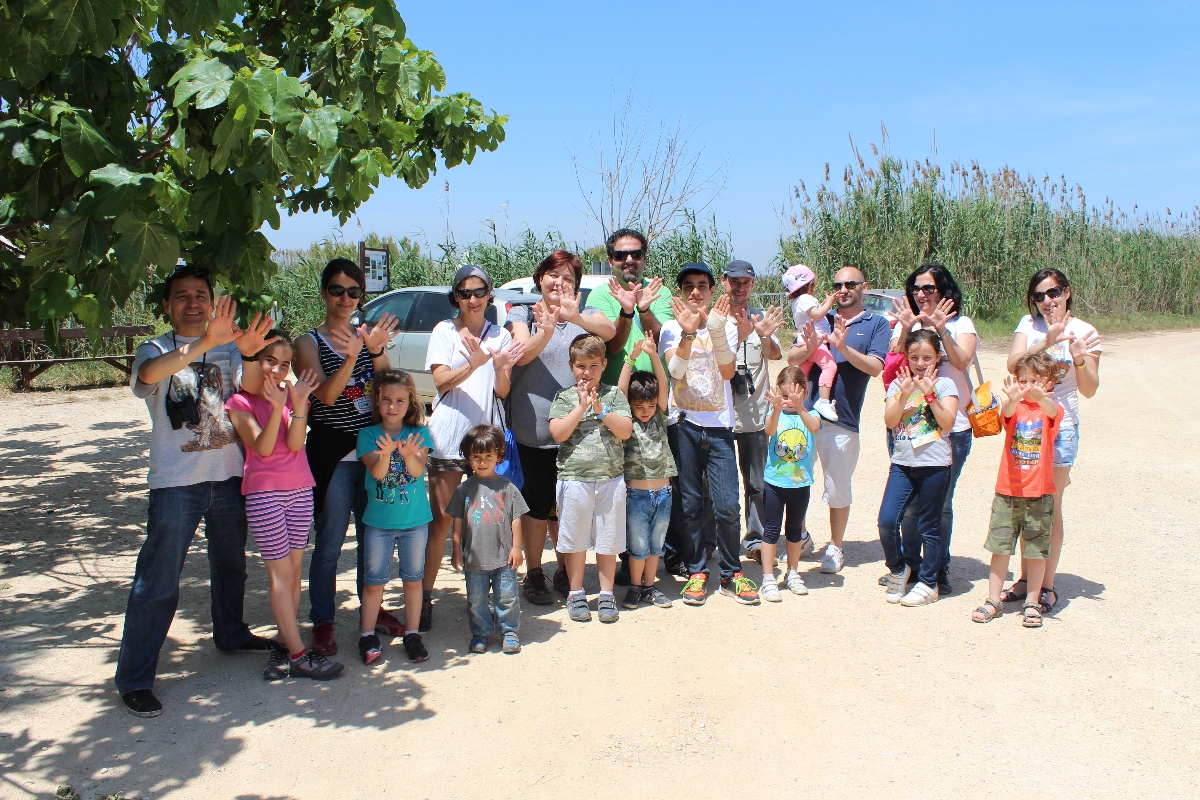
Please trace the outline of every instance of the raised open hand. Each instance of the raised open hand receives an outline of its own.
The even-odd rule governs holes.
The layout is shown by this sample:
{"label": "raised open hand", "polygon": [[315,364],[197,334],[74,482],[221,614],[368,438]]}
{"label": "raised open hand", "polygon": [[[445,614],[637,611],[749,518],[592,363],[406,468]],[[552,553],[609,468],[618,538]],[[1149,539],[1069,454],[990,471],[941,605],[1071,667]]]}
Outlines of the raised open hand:
{"label": "raised open hand", "polygon": [[659,277],[654,277],[643,287],[637,288],[637,306],[640,311],[648,311],[651,305],[658,297],[663,286],[663,280]]}
{"label": "raised open hand", "polygon": [[[1039,403],[1048,397],[1048,391],[1052,390],[1053,384],[1052,380],[1039,378],[1032,382],[1028,389],[1024,393],[1027,400]],[[1050,383],[1049,390],[1045,385]]]}
{"label": "raised open hand", "polygon": [[733,319],[737,328],[739,341],[745,341],[754,330],[754,321],[749,314],[747,309],[734,309],[732,312]]}
{"label": "raised open hand", "polygon": [[702,323],[703,319],[699,310],[692,307],[680,298],[672,296],[670,300],[671,309],[684,334],[695,334]]}
{"label": "raised open hand", "polygon": [[492,352],[483,346],[477,338],[473,336],[464,328],[460,333],[460,339],[463,346],[460,350],[460,354],[466,359],[472,370],[477,369],[487,363],[493,356]]}
{"label": "raised open hand", "polygon": [[277,341],[278,337],[267,338],[272,328],[273,322],[271,317],[260,312],[255,314],[246,330],[235,340],[240,352],[247,356],[253,356],[269,345]]}
{"label": "raised open hand", "polygon": [[917,388],[917,383],[914,378],[907,365],[902,365],[898,368],[895,380],[898,384],[900,393],[904,399],[914,394]]}
{"label": "raised open hand", "polygon": [[284,407],[289,394],[290,384],[285,380],[282,385],[278,384],[273,381],[264,381],[262,391],[263,395],[275,410],[282,410]]}
{"label": "raised open hand", "polygon": [[500,350],[495,352],[490,351],[494,369],[499,372],[511,369],[519,360],[523,355],[526,349],[526,344],[523,342],[515,342]]}
{"label": "raised open hand", "polygon": [[1071,313],[1063,306],[1058,306],[1050,309],[1049,313],[1046,318],[1047,328],[1046,340],[1048,349],[1066,339],[1065,330],[1071,319]]}
{"label": "raised open hand", "polygon": [[1069,350],[1072,358],[1072,362],[1076,363],[1085,358],[1092,350],[1097,349],[1101,346],[1102,340],[1100,335],[1097,331],[1093,331],[1082,337],[1072,334],[1068,337],[1069,341]]}
{"label": "raised open hand", "polygon": [[579,318],[580,314],[581,293],[569,294],[571,293],[562,293],[560,296],[560,303],[558,317],[565,321],[577,322]]}
{"label": "raised open hand", "polygon": [[398,440],[393,440],[385,431],[381,436],[377,437],[376,442],[377,449],[382,457],[389,457],[392,452],[396,449],[399,444]]}
{"label": "raised open hand", "polygon": [[806,349],[811,356],[821,345],[822,341],[820,335],[817,333],[815,323],[811,320],[806,322],[800,332],[800,338],[802,338]]}
{"label": "raised open hand", "polygon": [[658,358],[657,345],[652,333],[647,331],[644,337],[639,340],[641,351],[653,358]]}
{"label": "raised open hand", "polygon": [[767,399],[771,406],[774,412],[779,412],[783,406],[783,397],[782,392],[778,386],[769,386],[767,392]]}
{"label": "raised open hand", "polygon": [[308,403],[308,397],[319,385],[314,369],[303,370],[297,377],[297,381],[291,386],[290,392],[293,412],[303,413]]}
{"label": "raised open hand", "polygon": [[773,306],[766,309],[765,314],[753,316],[754,329],[761,340],[768,340],[776,333],[781,326],[783,321],[783,310],[777,306]]}
{"label": "raised open hand", "polygon": [[918,320],[917,316],[912,310],[907,297],[898,297],[893,300],[893,307],[892,314],[905,331],[911,330]]}
{"label": "raised open hand", "polygon": [[385,313],[379,318],[371,329],[367,331],[365,325],[360,326],[359,330],[369,353],[378,353],[399,333],[397,329],[399,324],[397,317],[389,313]]}
{"label": "raised open hand", "polygon": [[537,327],[542,330],[552,334],[560,320],[557,312],[551,310],[542,303],[536,303],[532,308],[532,316]]}
{"label": "raised open hand", "polygon": [[942,299],[930,314],[922,314],[920,318],[922,325],[934,328],[941,335],[945,335],[945,327],[949,320],[956,316],[957,312],[953,309],[954,303],[950,298]]}
{"label": "raised open hand", "polygon": [[638,297],[638,291],[639,287],[624,288],[614,277],[610,277],[608,285],[611,295],[621,306],[623,311],[627,314],[633,313]]}
{"label": "raised open hand", "polygon": [[334,347],[335,351],[349,359],[356,359],[359,353],[363,348],[365,343],[360,331],[346,326],[331,327],[329,338]]}
{"label": "raised open hand", "polygon": [[936,369],[927,369],[923,375],[916,379],[917,389],[924,395],[934,394],[937,377],[936,373]]}
{"label": "raised open hand", "polygon": [[396,448],[401,457],[405,458],[417,455],[422,448],[422,437],[416,433],[410,433],[407,437],[397,442]]}
{"label": "raised open hand", "polygon": [[236,326],[236,311],[237,305],[231,296],[226,295],[217,299],[214,308],[213,315],[208,324],[204,337],[214,346],[225,344],[238,339],[245,334]]}
{"label": "raised open hand", "polygon": [[841,349],[845,344],[846,337],[848,332],[848,327],[844,319],[839,315],[835,315],[834,322],[834,326],[828,337],[829,344],[836,349]]}
{"label": "raised open hand", "polygon": [[730,314],[731,302],[728,294],[724,294],[716,300],[708,314],[706,325],[710,330],[724,330],[725,322]]}

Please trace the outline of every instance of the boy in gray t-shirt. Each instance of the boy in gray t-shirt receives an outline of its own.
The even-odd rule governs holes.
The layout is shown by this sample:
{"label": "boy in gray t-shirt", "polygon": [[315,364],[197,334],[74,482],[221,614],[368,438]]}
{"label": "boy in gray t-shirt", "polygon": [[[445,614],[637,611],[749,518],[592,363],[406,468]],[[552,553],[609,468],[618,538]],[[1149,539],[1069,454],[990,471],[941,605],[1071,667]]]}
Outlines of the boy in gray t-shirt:
{"label": "boy in gray t-shirt", "polygon": [[[481,425],[471,429],[462,440],[460,450],[474,473],[455,489],[445,511],[454,520],[452,565],[456,570],[464,568],[471,636],[469,650],[473,653],[486,652],[488,636],[498,628],[503,636],[503,651],[508,654],[519,653],[521,648],[517,633],[520,617],[520,608],[516,570],[523,562],[520,519],[529,510],[519,490],[509,479],[496,473],[496,465],[507,455],[503,432],[495,426]],[[489,606],[489,592],[494,611]]]}

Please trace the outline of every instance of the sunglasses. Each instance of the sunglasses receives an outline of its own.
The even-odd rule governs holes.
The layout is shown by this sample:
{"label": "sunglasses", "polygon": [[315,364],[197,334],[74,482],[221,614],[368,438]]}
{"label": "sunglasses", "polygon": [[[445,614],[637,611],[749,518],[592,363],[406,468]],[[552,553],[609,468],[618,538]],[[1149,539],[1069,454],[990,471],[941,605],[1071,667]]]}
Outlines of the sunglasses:
{"label": "sunglasses", "polygon": [[489,289],[485,287],[480,287],[473,289],[456,289],[455,292],[456,296],[460,299],[465,300],[472,298],[472,297],[481,299],[485,297],[489,294]]}
{"label": "sunglasses", "polygon": [[832,286],[835,291],[841,291],[843,287],[847,290],[852,290],[864,284],[864,282],[856,281],[846,281],[844,282],[833,282]]}
{"label": "sunglasses", "polygon": [[611,257],[614,261],[621,262],[630,258],[641,261],[644,256],[644,249],[639,248],[631,250],[615,250]]}
{"label": "sunglasses", "polygon": [[1064,294],[1067,290],[1067,288],[1055,286],[1043,292],[1037,291],[1031,293],[1031,297],[1035,303],[1041,303],[1047,298],[1056,299]]}
{"label": "sunglasses", "polygon": [[926,284],[924,285],[914,285],[913,290],[914,294],[934,294],[938,292],[936,284]]}
{"label": "sunglasses", "polygon": [[357,286],[345,287],[338,284],[331,284],[324,288],[326,292],[332,297],[341,297],[344,293],[352,299],[358,299],[362,297],[364,293],[363,287]]}

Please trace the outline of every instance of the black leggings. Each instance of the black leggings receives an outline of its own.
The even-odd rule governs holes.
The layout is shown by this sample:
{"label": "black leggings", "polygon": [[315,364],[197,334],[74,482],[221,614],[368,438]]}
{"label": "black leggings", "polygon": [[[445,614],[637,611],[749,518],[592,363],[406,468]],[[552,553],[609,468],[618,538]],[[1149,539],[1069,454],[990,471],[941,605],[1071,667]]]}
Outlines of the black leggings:
{"label": "black leggings", "polygon": [[763,543],[773,545],[778,542],[783,525],[785,508],[787,513],[785,535],[788,542],[797,543],[801,541],[806,514],[810,498],[810,487],[781,488],[765,482],[764,487],[764,502],[765,518],[763,522]]}

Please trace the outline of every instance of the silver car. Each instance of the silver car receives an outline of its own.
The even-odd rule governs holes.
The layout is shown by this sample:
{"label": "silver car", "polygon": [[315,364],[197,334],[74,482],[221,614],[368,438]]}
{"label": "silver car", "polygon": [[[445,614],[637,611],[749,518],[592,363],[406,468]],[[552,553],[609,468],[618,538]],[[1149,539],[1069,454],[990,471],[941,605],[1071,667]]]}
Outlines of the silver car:
{"label": "silver car", "polygon": [[[352,321],[356,325],[364,321],[371,326],[386,313],[394,314],[399,322],[398,328],[401,332],[386,347],[391,366],[405,371],[412,375],[422,402],[430,407],[437,395],[431,373],[425,370],[426,353],[431,332],[438,323],[459,316],[459,311],[450,304],[448,296],[451,286],[418,286],[393,290],[370,300]],[[540,295],[495,288],[493,301],[485,311],[485,318],[500,327],[505,324],[509,310],[516,305],[532,305],[541,299]]]}

